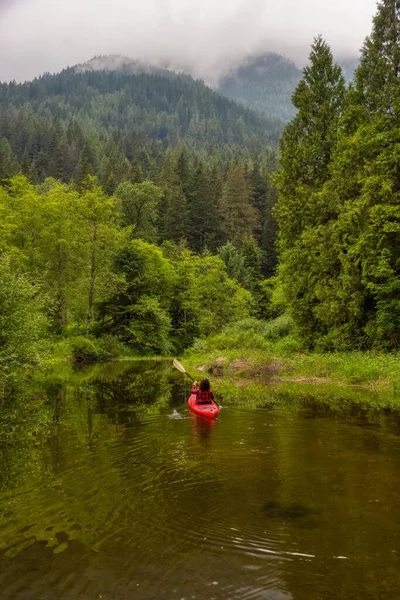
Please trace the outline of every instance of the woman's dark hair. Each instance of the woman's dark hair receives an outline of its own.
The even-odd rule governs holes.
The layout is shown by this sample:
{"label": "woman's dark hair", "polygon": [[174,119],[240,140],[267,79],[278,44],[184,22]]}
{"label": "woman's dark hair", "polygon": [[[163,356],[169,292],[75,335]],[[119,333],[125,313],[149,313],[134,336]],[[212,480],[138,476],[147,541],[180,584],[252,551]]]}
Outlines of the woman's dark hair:
{"label": "woman's dark hair", "polygon": [[201,380],[199,387],[201,391],[209,391],[210,389],[210,384],[209,380],[205,378]]}

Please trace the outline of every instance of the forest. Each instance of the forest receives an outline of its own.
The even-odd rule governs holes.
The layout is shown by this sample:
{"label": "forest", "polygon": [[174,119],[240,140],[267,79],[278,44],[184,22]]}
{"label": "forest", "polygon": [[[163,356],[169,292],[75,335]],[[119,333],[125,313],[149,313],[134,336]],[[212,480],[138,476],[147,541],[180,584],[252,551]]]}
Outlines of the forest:
{"label": "forest", "polygon": [[0,323],[0,365],[5,375],[20,366],[33,367],[65,342],[76,360],[110,358],[129,352],[148,354],[177,354],[201,341],[234,328],[241,340],[247,326],[277,318],[296,339],[296,351],[395,350],[400,342],[400,205],[399,201],[400,105],[400,7],[397,0],[385,0],[379,4],[370,37],[366,39],[353,81],[348,87],[341,69],[334,61],[330,47],[320,36],[313,41],[309,61],[293,95],[295,115],[287,125],[235,104],[189,76],[163,73],[131,74],[106,71],[78,73],[70,69],[23,84],[0,84]]}

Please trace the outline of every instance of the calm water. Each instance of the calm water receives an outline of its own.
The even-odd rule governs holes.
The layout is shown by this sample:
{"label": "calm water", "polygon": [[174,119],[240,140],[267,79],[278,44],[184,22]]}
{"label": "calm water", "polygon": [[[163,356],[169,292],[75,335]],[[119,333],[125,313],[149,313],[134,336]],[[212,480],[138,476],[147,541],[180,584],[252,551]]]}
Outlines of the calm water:
{"label": "calm water", "polygon": [[179,599],[362,600],[400,598],[400,414],[358,407],[348,402],[332,404],[309,395],[298,397],[295,390],[277,400],[268,386],[258,392],[258,399],[246,408],[246,391],[220,399],[224,409],[215,423],[190,415],[183,401],[188,391],[182,376],[165,363],[138,363],[125,368],[115,365],[99,371],[52,378],[0,409],[0,600],[50,600],[122,600]]}

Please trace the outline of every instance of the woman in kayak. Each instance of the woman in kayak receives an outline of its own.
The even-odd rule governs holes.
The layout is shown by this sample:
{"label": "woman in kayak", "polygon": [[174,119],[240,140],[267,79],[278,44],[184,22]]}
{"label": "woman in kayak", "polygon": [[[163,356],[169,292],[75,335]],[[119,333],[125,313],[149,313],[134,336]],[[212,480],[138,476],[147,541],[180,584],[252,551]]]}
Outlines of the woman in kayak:
{"label": "woman in kayak", "polygon": [[205,378],[200,381],[200,386],[197,381],[194,381],[191,393],[196,395],[196,404],[209,404],[214,400],[214,396],[213,392],[210,388],[210,384],[209,380]]}

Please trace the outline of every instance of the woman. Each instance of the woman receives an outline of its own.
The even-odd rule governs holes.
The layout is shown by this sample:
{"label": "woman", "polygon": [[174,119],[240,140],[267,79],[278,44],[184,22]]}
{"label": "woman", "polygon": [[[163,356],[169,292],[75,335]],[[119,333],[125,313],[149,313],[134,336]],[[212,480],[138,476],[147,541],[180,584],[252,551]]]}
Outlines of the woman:
{"label": "woman", "polygon": [[205,378],[200,381],[200,387],[197,381],[194,381],[191,393],[196,395],[196,404],[209,404],[214,400],[214,396],[213,392],[210,388],[210,384],[209,380]]}

